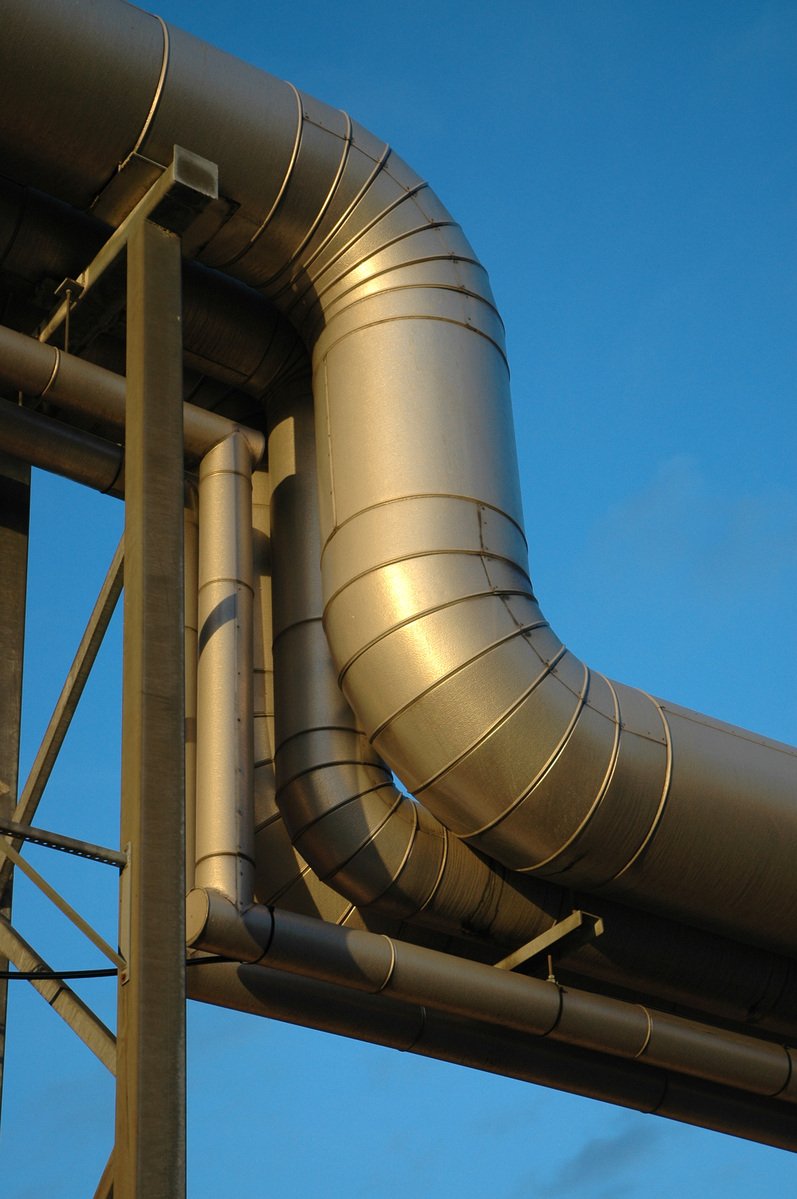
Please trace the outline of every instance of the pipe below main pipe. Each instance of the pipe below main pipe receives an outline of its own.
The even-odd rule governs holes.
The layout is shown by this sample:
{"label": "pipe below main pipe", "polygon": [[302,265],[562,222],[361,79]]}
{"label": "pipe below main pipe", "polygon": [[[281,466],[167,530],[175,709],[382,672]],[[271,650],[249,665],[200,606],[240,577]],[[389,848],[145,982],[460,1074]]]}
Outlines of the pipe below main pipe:
{"label": "pipe below main pipe", "polygon": [[380,995],[369,995],[265,966],[214,962],[206,966],[195,964],[185,973],[188,998],[461,1065],[568,1092],[793,1151],[797,1149],[797,1132],[792,1108],[775,1100],[769,1100],[586,1049],[527,1036],[511,1029],[456,1017],[422,1006],[408,1004]]}
{"label": "pipe below main pipe", "polygon": [[[0,325],[0,385],[34,398],[45,397],[63,410],[106,423],[121,429],[125,422],[125,380],[122,376],[38,341],[22,333]],[[238,430],[245,436],[254,462],[259,461],[265,450],[265,437],[258,431],[241,426],[223,416],[184,402],[184,448],[188,459],[198,460],[214,446]]]}
{"label": "pipe below main pipe", "polygon": [[60,475],[104,493],[120,496],[124,493],[124,452],[122,447],[91,434],[0,398],[0,442],[7,453],[20,460],[38,468]]}
{"label": "pipe below main pipe", "polygon": [[220,894],[195,891],[188,896],[187,935],[189,945],[246,961],[266,964],[361,991],[390,995],[402,1001],[432,1006],[458,1016],[495,1023],[536,1037],[545,1037],[631,1059],[767,1097],[797,1103],[797,1077],[793,1076],[794,1056],[785,1046],[717,1029],[636,1004],[572,989],[362,931],[336,927],[313,919],[255,906],[240,916]]}

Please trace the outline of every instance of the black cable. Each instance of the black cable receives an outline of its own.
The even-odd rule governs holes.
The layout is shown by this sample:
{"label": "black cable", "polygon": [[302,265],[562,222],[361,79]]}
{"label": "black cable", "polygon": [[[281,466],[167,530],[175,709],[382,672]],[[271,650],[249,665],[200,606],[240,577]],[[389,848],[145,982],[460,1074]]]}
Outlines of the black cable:
{"label": "black cable", "polygon": [[[0,970],[0,980],[53,981],[61,981],[79,979],[85,979],[116,976],[119,971],[115,968],[102,969],[76,970],[59,972],[51,970],[18,971],[14,970]],[[185,966],[214,964],[221,963],[230,963],[235,960],[217,955],[203,958],[192,958],[185,961]]]}
{"label": "black cable", "polygon": [[65,971],[58,973],[48,970],[18,971],[0,970],[0,979],[7,980],[20,979],[30,981],[44,980],[49,981],[59,981],[71,979],[77,979],[107,977],[115,976],[118,972],[116,968],[84,970]]}

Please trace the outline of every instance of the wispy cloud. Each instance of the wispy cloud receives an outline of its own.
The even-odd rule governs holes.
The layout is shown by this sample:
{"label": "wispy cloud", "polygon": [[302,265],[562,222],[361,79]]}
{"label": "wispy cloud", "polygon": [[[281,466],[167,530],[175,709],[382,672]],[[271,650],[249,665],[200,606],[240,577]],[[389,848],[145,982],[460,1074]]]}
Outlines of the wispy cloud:
{"label": "wispy cloud", "polygon": [[592,1199],[602,1199],[603,1195],[618,1199],[627,1192],[623,1179],[630,1169],[649,1156],[662,1134],[657,1124],[651,1121],[649,1127],[635,1122],[613,1134],[591,1138],[547,1180],[535,1179],[535,1193],[541,1196],[588,1196]]}
{"label": "wispy cloud", "polygon": [[613,508],[593,530],[590,556],[612,570],[622,565],[625,573],[632,562],[650,578],[672,578],[674,574],[708,598],[727,588],[751,592],[781,586],[794,563],[794,548],[797,532],[797,503],[792,493],[775,488],[746,492],[742,481],[733,495],[712,482],[695,457],[679,454],[660,464],[655,476],[637,493]]}

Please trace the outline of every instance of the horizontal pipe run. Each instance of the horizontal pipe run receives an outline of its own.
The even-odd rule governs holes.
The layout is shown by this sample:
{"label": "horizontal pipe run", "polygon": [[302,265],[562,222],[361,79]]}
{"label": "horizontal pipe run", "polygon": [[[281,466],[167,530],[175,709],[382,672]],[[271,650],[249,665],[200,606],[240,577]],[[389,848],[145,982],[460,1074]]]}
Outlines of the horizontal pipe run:
{"label": "horizontal pipe run", "polygon": [[419,1005],[406,1004],[382,995],[372,995],[265,966],[214,962],[204,966],[194,963],[186,972],[187,995],[191,999],[469,1067],[749,1139],[787,1150],[797,1150],[797,1135],[792,1108],[776,1100],[768,1100],[684,1076],[671,1075],[658,1068],[561,1043],[531,1037],[497,1025],[468,1020]]}
{"label": "horizontal pipe run", "polygon": [[770,1098],[797,1104],[797,1078],[792,1077],[793,1056],[786,1046],[709,1027],[639,1005],[523,976],[360,930],[341,928],[313,919],[258,906],[241,915],[218,893],[195,891],[188,896],[187,939],[193,947],[283,969],[309,977],[436,1008],[464,1018],[495,1023],[532,1036],[544,1037],[634,1060]]}
{"label": "horizontal pipe run", "polygon": [[[0,385],[31,398],[44,398],[66,412],[107,423],[121,430],[125,422],[125,378],[4,326],[0,326]],[[186,458],[197,462],[214,446],[238,430],[245,438],[254,464],[260,460],[265,450],[265,438],[260,432],[240,425],[216,413],[184,403],[184,443]]]}
{"label": "horizontal pipe run", "polygon": [[124,452],[121,447],[100,437],[7,401],[0,398],[0,444],[7,453],[37,468],[57,474],[101,492],[119,497],[124,492]]}

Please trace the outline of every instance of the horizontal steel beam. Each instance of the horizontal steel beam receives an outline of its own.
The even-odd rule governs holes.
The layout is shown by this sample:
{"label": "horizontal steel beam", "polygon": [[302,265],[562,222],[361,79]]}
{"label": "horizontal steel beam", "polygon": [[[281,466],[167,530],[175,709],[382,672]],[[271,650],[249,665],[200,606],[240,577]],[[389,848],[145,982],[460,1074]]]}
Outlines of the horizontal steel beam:
{"label": "horizontal steel beam", "polygon": [[[12,835],[16,842],[26,841],[102,863],[122,868],[126,865],[127,859],[125,853],[92,843],[14,821],[0,818],[0,834]],[[0,851],[4,847],[0,841]]]}
{"label": "horizontal steel beam", "polygon": [[[78,311],[81,307],[88,308],[83,324],[94,325],[101,313],[104,320],[114,319],[124,306],[125,298],[124,252],[132,230],[143,221],[149,219],[163,228],[178,234],[184,233],[207,205],[218,197],[218,171],[216,165],[176,145],[172,161],[131,212],[114,231],[88,266],[73,280],[64,280],[58,291],[65,297],[54,313],[43,325],[37,335],[40,342],[48,342],[61,327],[71,323],[73,332],[77,332]],[[84,299],[97,285],[103,279],[102,297],[97,305],[87,306]]]}

